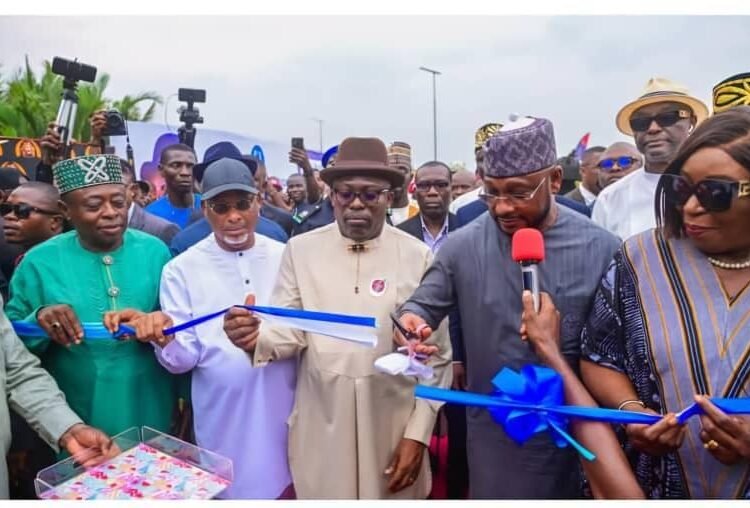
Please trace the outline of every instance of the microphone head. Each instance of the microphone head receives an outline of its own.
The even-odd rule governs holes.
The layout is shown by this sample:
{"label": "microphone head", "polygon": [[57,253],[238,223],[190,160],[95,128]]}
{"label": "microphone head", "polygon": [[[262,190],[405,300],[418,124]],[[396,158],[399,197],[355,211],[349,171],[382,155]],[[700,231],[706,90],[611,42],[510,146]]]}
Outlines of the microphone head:
{"label": "microphone head", "polygon": [[517,262],[539,262],[544,261],[545,253],[543,236],[539,230],[532,228],[523,228],[515,232],[512,238],[512,259]]}

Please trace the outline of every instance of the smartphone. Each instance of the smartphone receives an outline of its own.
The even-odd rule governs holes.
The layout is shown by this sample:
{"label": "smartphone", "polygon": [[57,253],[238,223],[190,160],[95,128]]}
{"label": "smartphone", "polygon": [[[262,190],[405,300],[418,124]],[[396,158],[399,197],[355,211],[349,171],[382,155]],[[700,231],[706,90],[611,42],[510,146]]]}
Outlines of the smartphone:
{"label": "smartphone", "polygon": [[291,139],[291,144],[292,148],[295,148],[304,150],[304,142],[303,138],[299,137],[295,137]]}

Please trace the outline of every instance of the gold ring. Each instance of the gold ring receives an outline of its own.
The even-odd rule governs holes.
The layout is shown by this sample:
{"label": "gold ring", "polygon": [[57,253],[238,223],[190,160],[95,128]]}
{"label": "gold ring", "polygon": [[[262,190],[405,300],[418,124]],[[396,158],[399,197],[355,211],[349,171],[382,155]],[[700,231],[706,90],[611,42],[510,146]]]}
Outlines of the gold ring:
{"label": "gold ring", "polygon": [[54,329],[60,328],[61,326],[60,322],[56,321],[52,323],[51,322],[51,327]]}
{"label": "gold ring", "polygon": [[702,445],[706,448],[704,449],[710,450],[714,450],[718,448],[719,444],[716,440],[712,439]]}

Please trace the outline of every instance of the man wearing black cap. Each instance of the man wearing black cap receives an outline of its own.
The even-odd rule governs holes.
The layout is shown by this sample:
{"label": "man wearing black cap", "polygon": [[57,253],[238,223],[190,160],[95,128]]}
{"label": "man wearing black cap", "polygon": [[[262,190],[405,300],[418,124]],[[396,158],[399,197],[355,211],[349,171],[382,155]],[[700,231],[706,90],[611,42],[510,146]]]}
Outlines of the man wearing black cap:
{"label": "man wearing black cap", "polygon": [[197,444],[232,459],[236,481],[220,497],[230,499],[276,499],[291,485],[287,454],[287,420],[291,412],[296,376],[296,362],[292,360],[276,362],[264,369],[254,369],[244,352],[230,343],[223,331],[221,320],[213,320],[165,338],[160,331],[181,322],[241,303],[268,305],[282,258],[283,244],[254,233],[260,210],[259,193],[248,167],[240,161],[224,157],[209,164],[202,180],[203,211],[213,233],[186,252],[169,262],[163,270],[160,289],[161,312],[146,315],[130,312],[121,313],[120,319],[133,323],[140,330],[137,339],[153,343],[158,361],[173,374],[192,372],[192,397]]}
{"label": "man wearing black cap", "polygon": [[[557,164],[553,127],[548,119],[524,117],[505,125],[487,141],[484,151],[484,177],[480,199],[487,204],[489,211],[450,235],[426,273],[419,287],[401,308],[401,324],[413,332],[425,325],[436,326],[455,305],[459,309],[468,392],[492,393],[494,376],[505,366],[517,371],[526,365],[540,363],[535,354],[521,339],[519,332],[523,290],[521,268],[511,259],[511,236],[521,228],[537,228],[544,237],[546,260],[538,265],[540,290],[553,294],[562,315],[561,348],[569,361],[577,366],[580,347],[580,333],[600,280],[620,243],[618,239],[580,214],[557,204],[554,197],[562,182],[562,170]],[[467,441],[470,497],[480,499],[572,498],[580,495],[577,454],[570,448],[558,448],[548,435],[537,434],[521,445],[512,440],[485,410],[469,407],[467,411]]]}
{"label": "man wearing black cap", "polygon": [[[255,177],[258,166],[256,159],[242,154],[238,148],[230,142],[219,142],[206,149],[202,162],[194,167],[195,180],[200,184],[206,168],[209,164],[222,158],[228,158],[238,160],[244,163]],[[203,217],[196,220],[174,237],[170,246],[173,255],[178,255],[210,234],[211,228],[207,220]],[[256,228],[257,233],[284,243],[288,240],[288,236],[281,227],[270,219],[260,216]]]}
{"label": "man wearing black cap", "polygon": [[[284,253],[271,305],[290,308],[318,309],[377,318],[377,346],[369,348],[315,334],[260,323],[245,309],[232,309],[226,315],[224,328],[231,341],[252,356],[256,367],[286,359],[300,357],[295,404],[289,424],[289,458],[295,490],[300,499],[425,498],[431,489],[427,450],[439,404],[414,399],[414,378],[384,374],[374,368],[375,359],[393,351],[390,314],[416,286],[432,258],[428,247],[409,235],[386,224],[386,212],[392,201],[392,189],[403,184],[403,174],[389,166],[385,144],[376,138],[348,138],[341,143],[335,165],[320,172],[331,189],[336,222],[290,240]],[[448,387],[450,383],[450,346],[443,326],[433,335],[443,354],[433,364],[435,377],[418,383]],[[311,271],[312,262],[325,260]]]}

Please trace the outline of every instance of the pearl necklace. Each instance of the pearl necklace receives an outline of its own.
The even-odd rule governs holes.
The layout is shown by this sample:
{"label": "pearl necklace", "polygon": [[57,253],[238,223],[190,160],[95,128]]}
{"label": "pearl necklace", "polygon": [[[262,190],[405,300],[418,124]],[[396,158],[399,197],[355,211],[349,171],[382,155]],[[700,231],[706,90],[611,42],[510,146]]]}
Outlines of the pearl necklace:
{"label": "pearl necklace", "polygon": [[722,261],[708,256],[708,260],[712,265],[723,269],[732,270],[740,270],[750,268],[750,259],[742,262],[731,263]]}

